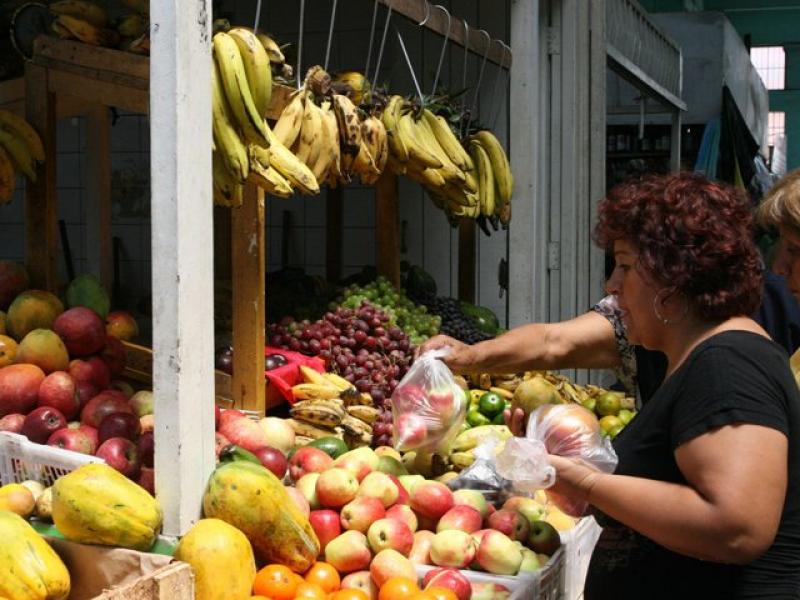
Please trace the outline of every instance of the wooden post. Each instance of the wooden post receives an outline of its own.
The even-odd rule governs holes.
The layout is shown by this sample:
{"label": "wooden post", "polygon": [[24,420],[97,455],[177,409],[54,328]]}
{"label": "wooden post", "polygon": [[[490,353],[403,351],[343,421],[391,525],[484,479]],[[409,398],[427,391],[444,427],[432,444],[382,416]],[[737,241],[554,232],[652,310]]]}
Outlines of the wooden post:
{"label": "wooden post", "polygon": [[377,269],[379,274],[385,276],[398,289],[400,285],[400,239],[399,230],[398,179],[396,175],[386,170],[379,179],[376,186],[376,231],[377,253]]}
{"label": "wooden post", "polygon": [[37,182],[26,181],[26,196],[25,219],[27,235],[25,239],[26,261],[31,280],[32,287],[53,291],[57,291],[58,217],[56,190],[56,134],[55,99],[48,89],[48,78],[46,69],[26,62],[25,80],[26,90],[26,118],[42,139],[45,152],[45,162],[37,167]]}
{"label": "wooden post", "polygon": [[466,218],[461,218],[459,225],[458,275],[458,281],[459,299],[467,302],[474,303],[476,296],[475,284],[476,266],[476,223],[474,219]]}
{"label": "wooden post", "polygon": [[188,6],[174,2],[152,2],[150,17],[152,52],[150,63],[150,103],[152,216],[154,393],[155,397],[155,456],[156,490],[164,515],[164,533],[168,536],[181,536],[200,518],[203,494],[214,463],[213,280],[213,249],[211,159],[211,0],[200,0]]}
{"label": "wooden post", "polygon": [[340,185],[335,188],[327,188],[326,211],[326,277],[329,282],[338,282],[342,277],[342,261],[343,207],[343,192]]}
{"label": "wooden post", "polygon": [[[89,111],[87,117],[87,147],[86,151],[87,163],[86,192],[86,249],[87,271],[97,276],[108,291],[112,288],[111,214],[110,122],[108,108],[102,105],[95,105]],[[115,298],[115,304],[119,303],[120,298]]]}
{"label": "wooden post", "polygon": [[232,393],[235,407],[257,411],[263,415],[265,408],[264,343],[265,331],[265,203],[263,190],[252,184],[246,184],[243,206],[231,209],[231,251],[233,306],[233,337],[234,359],[232,382]]}

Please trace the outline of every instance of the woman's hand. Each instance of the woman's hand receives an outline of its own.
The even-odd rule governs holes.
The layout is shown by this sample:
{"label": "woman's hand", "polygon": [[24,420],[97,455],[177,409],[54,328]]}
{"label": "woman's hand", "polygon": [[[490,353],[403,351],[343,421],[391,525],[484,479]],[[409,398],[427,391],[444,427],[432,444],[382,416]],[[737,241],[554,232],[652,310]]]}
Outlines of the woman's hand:
{"label": "woman's hand", "polygon": [[505,422],[511,431],[516,436],[523,437],[525,434],[525,416],[524,412],[520,407],[515,409],[506,409],[503,413]]}
{"label": "woman's hand", "polygon": [[550,463],[556,470],[556,482],[551,488],[553,492],[566,497],[575,502],[588,501],[593,487],[602,473],[588,465],[580,459],[564,457],[550,454],[549,459]]}
{"label": "woman's hand", "polygon": [[445,348],[451,348],[450,354],[442,359],[451,370],[457,373],[469,372],[476,359],[476,353],[474,348],[460,341],[445,335],[438,335],[431,338],[418,348],[415,354],[415,359],[425,352]]}

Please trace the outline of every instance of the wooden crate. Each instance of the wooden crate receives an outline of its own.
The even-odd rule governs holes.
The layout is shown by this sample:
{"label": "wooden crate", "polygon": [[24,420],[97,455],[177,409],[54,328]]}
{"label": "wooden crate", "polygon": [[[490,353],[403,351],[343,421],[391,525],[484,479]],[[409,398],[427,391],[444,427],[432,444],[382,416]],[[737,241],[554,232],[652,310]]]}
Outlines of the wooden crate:
{"label": "wooden crate", "polygon": [[194,575],[190,566],[186,563],[177,562],[162,567],[132,583],[104,592],[93,600],[194,600]]}

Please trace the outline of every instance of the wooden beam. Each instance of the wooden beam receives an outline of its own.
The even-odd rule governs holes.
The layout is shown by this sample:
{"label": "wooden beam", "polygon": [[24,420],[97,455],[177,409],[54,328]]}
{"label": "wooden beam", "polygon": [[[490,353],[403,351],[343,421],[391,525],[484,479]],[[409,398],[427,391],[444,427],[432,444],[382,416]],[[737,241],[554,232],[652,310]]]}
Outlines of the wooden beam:
{"label": "wooden beam", "polygon": [[[447,33],[447,18],[443,11],[433,8],[432,4],[423,0],[380,0],[381,4],[392,7],[393,11],[398,13],[416,23],[420,23],[428,16],[424,27],[443,36]],[[469,34],[465,41],[465,30],[462,20],[454,14],[450,24],[450,32],[449,39],[463,47],[466,45],[470,51],[482,57],[486,52],[486,38],[477,28],[469,27]],[[497,43],[492,43],[487,60],[510,69],[514,56]]]}
{"label": "wooden beam", "polygon": [[113,106],[125,110],[146,115],[149,111],[149,95],[148,90],[96,79],[90,74],[66,71],[55,68],[48,68],[49,90],[60,97],[64,94],[80,98],[90,104],[95,104],[100,98],[105,106]]}
{"label": "wooden beam", "polygon": [[[87,127],[87,140],[86,159],[87,163],[86,190],[86,249],[87,271],[98,277],[108,291],[112,289],[111,213],[110,116],[108,107],[97,104],[88,112]],[[120,299],[115,297],[114,304],[120,304]]]}
{"label": "wooden beam", "polygon": [[326,202],[326,277],[329,282],[338,282],[342,277],[342,266],[343,260],[342,256],[343,218],[343,191],[341,185],[334,188],[328,188]]}
{"label": "wooden beam", "polygon": [[56,133],[55,98],[48,90],[46,69],[27,62],[25,74],[26,91],[25,102],[27,120],[40,135],[45,149],[45,161],[37,167],[37,182],[26,181],[25,235],[26,261],[33,287],[57,292],[58,216],[56,193]]}
{"label": "wooden beam", "polygon": [[155,452],[156,492],[164,514],[164,535],[181,536],[201,517],[202,499],[209,475],[214,468],[213,273],[213,248],[211,160],[211,56],[210,52],[212,0],[200,0],[187,5],[171,2],[151,2],[150,20],[153,56],[150,62],[150,102],[153,288],[152,292],[155,416]]}
{"label": "wooden beam", "polygon": [[398,190],[398,177],[386,169],[379,179],[376,186],[376,223],[377,267],[378,273],[385,276],[395,287],[400,288],[400,248]]}
{"label": "wooden beam", "polygon": [[232,263],[233,319],[233,335],[234,361],[232,381],[232,393],[235,407],[259,412],[263,415],[266,408],[264,367],[265,325],[265,203],[263,190],[252,184],[246,184],[243,206],[231,210],[232,241],[231,256]]}
{"label": "wooden beam", "polygon": [[476,296],[476,233],[477,229],[475,220],[470,218],[461,218],[459,225],[458,275],[458,281],[459,299],[467,302],[474,303]]}

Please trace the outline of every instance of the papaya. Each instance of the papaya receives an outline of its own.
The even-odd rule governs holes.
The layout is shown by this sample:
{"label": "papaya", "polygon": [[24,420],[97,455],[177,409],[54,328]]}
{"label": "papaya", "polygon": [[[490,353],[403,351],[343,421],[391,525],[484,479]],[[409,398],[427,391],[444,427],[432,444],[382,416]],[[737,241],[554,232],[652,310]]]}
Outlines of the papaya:
{"label": "papaya", "polygon": [[235,461],[222,464],[212,473],[203,500],[204,515],[208,518],[218,518],[241,530],[252,544],[257,559],[265,563],[281,563],[298,573],[303,573],[313,564],[320,551],[319,541],[308,520],[290,498],[283,485],[273,473],[261,466],[245,461]]}
{"label": "papaya", "polygon": [[69,572],[59,556],[47,543],[23,518],[9,511],[0,510],[0,539],[4,540],[0,546],[0,598],[7,598],[13,600],[60,600],[68,598],[71,584]]}
{"label": "papaya", "polygon": [[52,488],[52,519],[57,528],[67,539],[82,543],[116,546],[145,551],[151,548],[160,532],[163,518],[160,505],[147,491],[106,464],[87,464],[58,479]]}
{"label": "papaya", "polygon": [[173,557],[187,563],[191,566],[195,576],[195,600],[248,600],[256,573],[255,559],[250,542],[241,531],[219,519],[212,518],[199,520],[179,542]]}

